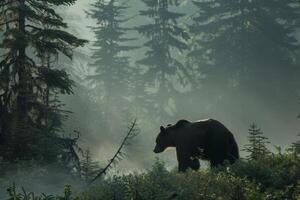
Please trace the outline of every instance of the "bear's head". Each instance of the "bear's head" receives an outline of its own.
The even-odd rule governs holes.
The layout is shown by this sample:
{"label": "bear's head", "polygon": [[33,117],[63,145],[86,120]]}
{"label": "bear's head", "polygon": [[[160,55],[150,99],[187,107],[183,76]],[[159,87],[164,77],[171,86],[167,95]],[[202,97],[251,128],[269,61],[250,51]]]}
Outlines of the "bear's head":
{"label": "bear's head", "polygon": [[156,145],[153,151],[155,152],[153,153],[159,153],[163,152],[166,148],[171,147],[174,145],[172,141],[172,132],[175,130],[172,130],[169,126],[165,128],[166,127],[160,126],[160,132],[157,137],[156,140]]}

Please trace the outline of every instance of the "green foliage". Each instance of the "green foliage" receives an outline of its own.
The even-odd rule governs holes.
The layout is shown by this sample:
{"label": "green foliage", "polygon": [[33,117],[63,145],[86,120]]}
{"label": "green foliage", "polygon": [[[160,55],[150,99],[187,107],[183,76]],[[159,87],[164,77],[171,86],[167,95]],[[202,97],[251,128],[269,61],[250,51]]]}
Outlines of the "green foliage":
{"label": "green foliage", "polygon": [[[165,164],[157,159],[150,170],[138,173],[132,173],[125,175],[114,175],[98,181],[85,191],[77,195],[77,200],[104,200],[108,199],[129,200],[163,200],[167,199],[188,200],[192,199],[207,200],[271,200],[294,199],[299,199],[300,195],[300,159],[292,153],[287,153],[270,154],[256,160],[240,160],[233,164],[216,169],[202,169],[199,171],[189,171],[186,173],[179,173],[174,170],[170,171],[166,169]],[[72,199],[70,187],[66,187],[65,192],[65,199]]]}
{"label": "green foliage", "polygon": [[186,42],[189,38],[189,36],[185,29],[178,24],[178,20],[186,15],[175,11],[178,1],[174,0],[143,0],[148,9],[140,11],[140,15],[149,20],[149,23],[137,27],[137,31],[144,37],[148,39],[143,45],[147,50],[143,59],[137,61],[137,64],[146,67],[143,74],[139,77],[141,86],[145,94],[138,99],[142,101],[148,112],[154,112],[156,120],[158,114],[161,116],[171,115],[175,113],[172,96],[179,93],[178,86],[183,87],[189,84],[189,74],[186,68],[176,57],[180,51],[181,53],[188,49]]}
{"label": "green foliage", "polygon": [[88,16],[97,21],[97,26],[91,28],[96,37],[96,41],[93,43],[92,56],[93,61],[89,66],[95,69],[95,73],[87,78],[96,86],[96,92],[99,97],[97,100],[101,105],[104,117],[107,121],[105,123],[110,120],[115,112],[120,113],[126,111],[123,107],[128,107],[128,98],[132,84],[130,81],[134,70],[130,63],[130,58],[125,54],[137,47],[128,45],[128,43],[136,39],[128,37],[131,29],[126,27],[126,22],[130,19],[126,14],[127,7],[126,3],[118,0],[111,0],[107,1],[103,0],[98,0],[94,3],[90,5],[93,7],[87,12]]}
{"label": "green foliage", "polygon": [[86,150],[83,154],[81,162],[81,175],[84,180],[88,183],[95,177],[96,177],[97,173],[100,171],[100,167],[98,162],[92,160],[91,154],[89,150]]}
{"label": "green foliage", "polygon": [[7,200],[80,200],[77,198],[73,198],[72,196],[71,187],[70,185],[66,185],[64,189],[64,196],[62,197],[50,195],[43,194],[38,196],[31,192],[26,192],[24,188],[22,188],[22,192],[18,192],[16,188],[15,184],[12,184],[14,185],[7,190],[9,197]]}
{"label": "green foliage", "polygon": [[241,177],[245,177],[255,183],[260,187],[262,192],[266,193],[269,199],[293,199],[293,195],[299,190],[297,189],[300,176],[299,170],[300,168],[300,160],[292,154],[288,153],[282,154],[271,154],[256,160],[240,161],[236,163],[230,167],[230,171],[234,176]]}
{"label": "green foliage", "polygon": [[[297,156],[299,156],[300,154],[300,140],[299,139],[295,142],[293,142],[291,146],[288,150],[293,153]],[[298,137],[300,136],[299,134]]]}
{"label": "green foliage", "polygon": [[213,170],[190,171],[186,173],[178,173],[174,171],[169,172],[161,161],[156,161],[151,170],[141,174],[133,174],[121,176],[114,176],[95,186],[83,194],[83,199],[103,199],[116,197],[116,199],[196,199],[233,199],[244,200],[242,199],[256,200],[295,199],[299,197],[300,160],[292,154],[285,153],[283,154],[270,154],[259,160],[251,160],[247,161],[241,160],[230,166]]}
{"label": "green foliage", "polygon": [[257,127],[257,125],[253,123],[253,124],[250,125],[249,132],[248,141],[249,139],[249,144],[246,144],[244,150],[244,152],[245,150],[248,154],[249,152],[248,159],[252,159],[255,160],[260,158],[261,157],[265,156],[270,153],[266,146],[269,142],[267,137],[264,136],[262,131]]}
{"label": "green foliage", "polygon": [[[244,88],[250,87],[256,91],[256,93],[266,91],[266,88],[282,88],[286,83],[297,80],[291,78],[296,71],[291,67],[294,63],[296,51],[299,47],[295,34],[296,30],[299,25],[299,1],[291,0],[282,1],[276,0],[265,1],[257,0],[226,1],[220,0],[195,0],[193,5],[197,8],[197,12],[193,17],[193,24],[189,27],[193,37],[193,49],[190,54],[191,58],[201,67],[201,71],[208,75],[208,81],[220,81],[225,85],[229,85],[231,79]],[[289,91],[293,88],[289,85]],[[252,81],[255,76],[255,82]]]}
{"label": "green foliage", "polygon": [[[58,94],[72,94],[73,82],[65,71],[57,68],[53,63],[58,59],[59,54],[62,54],[69,58],[72,58],[74,48],[84,45],[86,40],[79,39],[66,31],[67,25],[62,18],[55,10],[56,6],[64,6],[73,4],[76,0],[64,0],[60,1],[50,0],[27,0],[13,1],[5,0],[0,4],[1,14],[0,12],[1,23],[0,25],[3,36],[0,41],[0,47],[4,53],[1,57],[0,66],[0,130],[1,136],[0,153],[3,159],[13,162],[17,160],[38,160],[42,163],[53,162],[58,161],[58,158],[69,160],[74,159],[74,145],[77,139],[67,138],[63,138],[58,135],[62,129],[62,121],[69,112],[63,111],[63,106],[58,99]],[[73,158],[66,158],[71,154]]]}
{"label": "green foliage", "polygon": [[164,164],[159,161],[157,161],[150,170],[141,174],[133,174],[116,177],[118,176],[112,177],[99,185],[92,188],[82,195],[82,199],[153,199],[180,199],[184,200],[197,199],[201,199],[205,200],[210,199],[237,199],[241,200],[246,199],[262,199],[264,195],[260,193],[259,189],[256,185],[245,178],[234,177],[234,176],[226,172],[220,172],[203,170],[198,172],[190,171],[187,173],[178,173],[174,171],[170,172],[165,168]]}

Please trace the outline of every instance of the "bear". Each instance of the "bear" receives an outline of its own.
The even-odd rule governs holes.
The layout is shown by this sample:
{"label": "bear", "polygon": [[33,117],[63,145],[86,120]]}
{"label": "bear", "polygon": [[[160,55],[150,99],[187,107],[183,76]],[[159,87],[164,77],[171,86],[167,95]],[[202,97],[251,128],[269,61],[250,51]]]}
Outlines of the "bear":
{"label": "bear", "polygon": [[239,157],[239,148],[232,133],[219,121],[212,119],[205,120],[201,120],[193,122],[186,120],[180,120],[174,125],[169,124],[167,127],[160,126],[160,131],[156,139],[156,145],[154,149],[154,153],[160,153],[169,147],[175,147],[178,161],[178,172],[185,172],[189,167],[193,170],[198,170],[200,167],[199,159],[211,161],[210,162],[211,167],[215,167],[223,165],[225,160],[228,160],[232,165]]}

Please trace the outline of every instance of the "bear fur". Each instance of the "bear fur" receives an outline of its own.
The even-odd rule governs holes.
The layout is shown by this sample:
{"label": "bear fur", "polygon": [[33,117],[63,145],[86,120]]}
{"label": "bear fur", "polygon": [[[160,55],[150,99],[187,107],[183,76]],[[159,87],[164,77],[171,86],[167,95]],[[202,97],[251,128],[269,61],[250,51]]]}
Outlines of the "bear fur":
{"label": "bear fur", "polygon": [[169,147],[175,147],[178,161],[178,171],[183,172],[190,168],[194,170],[198,170],[200,166],[199,159],[208,160],[210,161],[211,167],[215,167],[219,165],[223,165],[225,160],[227,160],[232,163],[239,158],[239,149],[233,135],[223,124],[216,120],[212,119],[208,119],[206,120],[192,122],[185,120],[180,120],[174,125],[169,125],[166,127],[160,126],[160,132],[156,139],[156,145],[154,151],[156,153],[160,153]]}

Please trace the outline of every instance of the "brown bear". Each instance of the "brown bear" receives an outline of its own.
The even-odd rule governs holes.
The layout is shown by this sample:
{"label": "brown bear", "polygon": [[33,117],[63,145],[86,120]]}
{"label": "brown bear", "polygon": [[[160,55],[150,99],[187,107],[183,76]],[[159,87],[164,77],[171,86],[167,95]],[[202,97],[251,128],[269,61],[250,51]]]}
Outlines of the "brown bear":
{"label": "brown bear", "polygon": [[216,120],[212,119],[209,119],[192,122],[185,120],[180,120],[174,125],[169,125],[166,127],[160,126],[160,132],[156,139],[156,145],[154,151],[156,153],[160,153],[169,147],[175,147],[178,161],[178,171],[183,172],[190,168],[194,170],[198,170],[200,166],[199,159],[208,160],[210,161],[211,167],[215,167],[219,165],[223,165],[225,160],[227,160],[232,163],[239,158],[239,153],[238,146],[233,135],[223,124]]}

